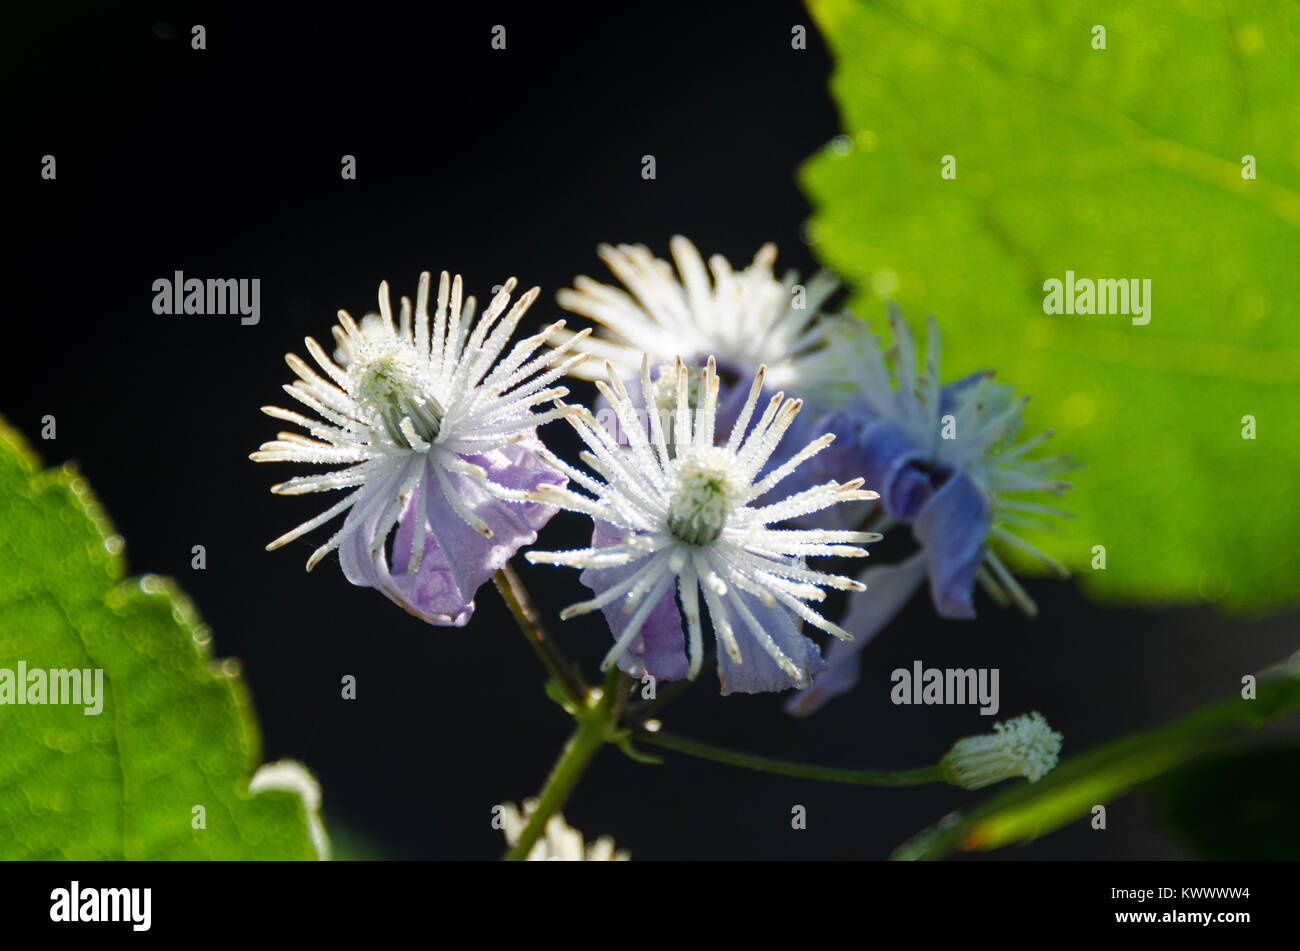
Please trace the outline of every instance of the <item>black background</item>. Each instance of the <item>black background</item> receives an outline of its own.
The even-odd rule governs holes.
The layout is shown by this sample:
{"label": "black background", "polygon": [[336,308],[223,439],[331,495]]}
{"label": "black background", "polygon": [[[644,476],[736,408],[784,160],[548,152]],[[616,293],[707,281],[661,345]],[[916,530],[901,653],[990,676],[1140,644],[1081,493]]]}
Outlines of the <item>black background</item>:
{"label": "black background", "polygon": [[[807,12],[795,3],[683,9],[658,3],[566,9],[479,3],[389,9],[375,4],[276,9],[163,4],[51,4],[12,11],[4,40],[5,216],[11,244],[1,409],[51,465],[76,459],[126,538],[130,571],[176,575],[213,627],[217,655],[241,657],[264,732],[264,758],[298,757],[321,778],[328,823],[343,853],[406,858],[489,858],[503,846],[489,822],[492,804],[534,795],[569,729],[565,716],[540,694],[540,669],[489,586],[468,629],[426,627],[371,590],[348,586],[332,557],[309,576],[302,565],[324,533],[269,554],[264,543],[324,508],[327,500],[272,498],[266,488],[294,473],[291,466],[254,466],[246,456],[281,426],[257,412],[292,378],[281,357],[309,334],[326,341],[337,309],[371,311],[380,279],[412,296],[421,269],[458,271],[481,300],[509,275],[544,290],[529,316],[536,325],[561,315],[553,295],[579,272],[608,279],[593,250],[600,241],[646,243],[663,256],[674,232],[742,267],[765,240],[780,245],[779,265],[809,272],[816,260],[798,236],[810,210],[795,181],[796,166],[841,131],[826,86],[832,64]],[[866,650],[861,686],[805,722],[782,714],[779,696],[719,698],[715,680],[701,681],[664,716],[669,730],[771,755],[852,766],[908,766],[932,762],[957,737],[989,729],[974,708],[891,706],[888,672],[901,665],[1000,667],[1003,717],[1039,708],[1065,736],[1067,755],[1228,694],[1251,672],[1294,649],[1294,618],[1227,619],[1206,608],[1108,608],[1085,601],[1068,582],[1029,581],[1042,613],[1033,623],[980,599],[977,622],[940,622],[922,596]],[[878,858],[949,811],[980,798],[951,788],[861,789],[764,776],[671,755],[665,767],[639,766],[611,750],[600,756],[564,813],[590,837],[609,832],[637,858]],[[1170,858],[1188,854],[1162,831],[1151,802],[1134,795],[1113,806],[1105,833],[1079,823],[1002,858]],[[157,317],[151,312],[152,282],[180,269],[190,276],[261,278],[261,324],[242,327],[237,317]],[[593,670],[610,637],[599,615],[553,625],[566,649]],[[584,596],[574,572],[542,567],[523,572],[546,613]],[[582,544],[583,520],[562,514],[542,534],[544,548]],[[41,155],[57,156],[58,180],[40,180]],[[357,156],[358,181],[340,179],[341,155]],[[792,25],[809,26],[807,51],[791,50]],[[572,459],[574,442],[555,425],[545,432]],[[340,699],[342,675],[358,677],[358,700]],[[57,417],[57,441],[39,440],[43,415]],[[792,805],[808,807],[808,829],[790,829]],[[192,24],[207,27],[207,50],[190,49]],[[492,25],[507,26],[507,50],[490,49]],[[208,569],[190,569],[192,545],[206,546]],[[644,154],[656,156],[657,180],[640,178]]]}

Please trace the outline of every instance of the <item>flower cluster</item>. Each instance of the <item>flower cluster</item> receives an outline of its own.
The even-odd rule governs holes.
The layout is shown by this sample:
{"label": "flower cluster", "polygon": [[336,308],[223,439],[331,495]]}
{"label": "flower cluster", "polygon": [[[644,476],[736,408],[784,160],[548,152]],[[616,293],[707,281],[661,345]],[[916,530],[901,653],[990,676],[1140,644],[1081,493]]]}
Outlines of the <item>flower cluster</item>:
{"label": "flower cluster", "polygon": [[[706,262],[691,243],[678,235],[670,244],[676,268],[641,246],[602,246],[598,251],[622,287],[580,277],[557,297],[562,306],[601,325],[572,333],[561,320],[510,346],[512,336],[539,292],[534,288],[511,305],[512,278],[478,319],[459,279],[442,273],[432,316],[429,273],[422,274],[414,308],[406,297],[395,320],[385,283],[377,312],[357,322],[340,310],[333,359],[310,337],[305,346],[320,370],[289,354],[297,380],[284,390],[320,418],[272,406],[263,412],[303,428],[262,446],[252,459],[343,466],[274,486],[279,495],[346,489],[338,503],[269,544],[277,549],[346,512],[343,525],[310,555],[309,569],[335,548],[350,582],[373,587],[430,624],[465,625],[474,609],[474,593],[561,508],[592,519],[590,546],[570,551],[528,551],[529,561],[577,568],[594,596],[565,610],[564,618],[601,610],[614,640],[603,666],[666,680],[695,678],[705,666],[707,617],[723,693],[799,689],[788,709],[806,714],[854,684],[858,651],[927,580],[935,609],[945,617],[972,617],[976,581],[996,599],[1033,612],[1033,602],[992,547],[994,542],[1065,569],[1012,531],[1036,517],[1066,513],[1019,495],[1028,492],[1062,493],[1068,458],[1028,456],[1050,433],[1017,443],[1025,400],[984,372],[944,384],[939,377],[939,336],[932,317],[924,357],[900,311],[890,312],[893,346],[887,351],[862,319],[824,309],[838,284],[823,272],[802,285],[796,273],[775,277],[775,246],[765,244],[740,272],[716,254]],[[918,551],[900,563],[872,567],[853,577],[809,566],[809,558],[863,558],[867,544],[895,525],[908,527]],[[538,426],[565,418],[586,445],[581,469],[558,457],[538,436]],[[597,382],[599,412],[566,402],[565,375]],[[832,588],[849,592],[847,614],[836,624],[815,608]],[[803,626],[832,635],[826,660]]]}
{"label": "flower cluster", "polygon": [[[984,372],[946,383],[939,376],[939,334],[931,316],[923,356],[901,311],[890,310],[893,347],[887,350],[861,319],[824,308],[839,285],[829,274],[775,276],[775,246],[764,245],[740,272],[679,236],[670,241],[676,268],[638,244],[598,249],[622,287],[579,276],[558,304],[600,325],[573,332],[560,320],[512,344],[514,333],[539,294],[535,287],[511,303],[516,281],[507,280],[480,317],[457,277],[442,272],[430,314],[431,275],[422,273],[414,306],[405,296],[395,318],[386,283],[380,285],[379,310],[358,321],[339,310],[332,356],[310,336],[304,342],[316,368],[292,353],[286,358],[297,379],[283,390],[312,414],[268,405],[263,411],[306,432],[283,432],[250,456],[255,462],[295,462],[331,467],[272,487],[281,496],[344,490],[336,503],[268,544],[282,547],[341,515],[344,522],[308,557],[308,571],[335,549],[348,581],[373,588],[430,625],[468,624],[478,588],[494,576],[507,604],[553,676],[547,690],[579,723],[540,799],[496,809],[513,859],[588,861],[628,860],[607,835],[590,844],[557,811],[601,743],[616,743],[636,759],[630,736],[734,763],[735,756],[658,733],[659,721],[628,710],[627,679],[694,681],[712,662],[724,694],[793,691],[785,709],[805,716],[855,684],[859,649],[898,612],[926,580],[941,617],[973,617],[977,581],[998,601],[1034,613],[1033,602],[992,545],[1018,550],[1063,573],[1064,568],[1013,531],[1041,517],[1068,513],[1021,495],[1064,492],[1067,457],[1030,457],[1050,432],[1019,442],[1025,400]],[[562,610],[561,619],[600,612],[613,642],[603,657],[606,687],[588,688],[540,627],[508,563],[561,510],[592,521],[586,547],[525,552],[528,562],[576,569],[592,596]],[[907,783],[943,781],[974,790],[1015,776],[1036,782],[1057,763],[1062,738],[1037,712],[995,725],[991,734],[959,740],[937,766],[887,777]],[[907,530],[917,549],[902,561],[851,572],[843,568],[896,525]],[[565,419],[585,446],[577,466],[560,457],[539,435],[540,426]],[[250,788],[279,784],[300,791],[312,813],[320,791],[291,770],[260,772]],[[565,376],[596,384],[592,407],[566,402]],[[848,605],[838,623],[826,617],[827,592],[841,592]],[[322,856],[329,847],[316,820],[312,836]],[[811,629],[831,636],[825,657]]]}

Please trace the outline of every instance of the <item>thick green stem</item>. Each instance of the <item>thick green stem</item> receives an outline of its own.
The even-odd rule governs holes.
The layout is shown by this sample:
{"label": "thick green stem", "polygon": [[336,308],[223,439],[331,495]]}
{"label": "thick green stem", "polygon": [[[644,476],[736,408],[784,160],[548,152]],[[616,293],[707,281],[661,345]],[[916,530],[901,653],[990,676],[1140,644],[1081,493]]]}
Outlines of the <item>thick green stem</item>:
{"label": "thick green stem", "polygon": [[536,806],[518,840],[506,854],[505,861],[516,861],[525,859],[544,830],[549,818],[562,808],[589,764],[602,745],[616,737],[619,713],[626,703],[622,695],[625,687],[620,671],[615,667],[610,670],[600,691],[591,691],[582,707],[573,712],[579,725],[566,744],[545,783]]}
{"label": "thick green stem", "polygon": [[527,590],[512,565],[508,563],[493,576],[494,584],[511,612],[517,624],[570,704],[576,708],[585,703],[587,689],[566,659],[546,633]]}
{"label": "thick green stem", "polygon": [[907,786],[946,782],[939,765],[907,770],[847,769],[792,762],[744,753],[667,734],[647,731],[636,734],[639,740],[690,755],[748,769],[796,777],[851,784],[882,786]]}

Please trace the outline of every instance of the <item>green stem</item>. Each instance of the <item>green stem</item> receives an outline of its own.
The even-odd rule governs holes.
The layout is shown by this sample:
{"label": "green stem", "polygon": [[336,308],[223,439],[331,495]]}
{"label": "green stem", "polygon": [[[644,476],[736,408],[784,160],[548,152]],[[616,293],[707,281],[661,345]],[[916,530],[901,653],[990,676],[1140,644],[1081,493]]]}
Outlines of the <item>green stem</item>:
{"label": "green stem", "polygon": [[567,660],[549,637],[541,623],[539,615],[526,588],[511,564],[507,564],[494,574],[493,581],[519,627],[564,695],[569,704],[576,708],[584,705],[588,690]]}
{"label": "green stem", "polygon": [[517,861],[525,859],[544,830],[549,818],[561,809],[595,755],[604,743],[613,739],[618,731],[618,716],[626,701],[620,696],[627,691],[624,679],[617,667],[611,667],[600,691],[590,691],[583,706],[573,712],[579,725],[564,747],[544,785],[537,804],[518,840],[505,856],[505,861]]}
{"label": "green stem", "polygon": [[793,762],[744,753],[663,733],[642,731],[636,735],[639,740],[678,752],[735,766],[789,776],[860,785],[889,786],[907,786],[945,782],[939,765],[907,770],[846,769]]}

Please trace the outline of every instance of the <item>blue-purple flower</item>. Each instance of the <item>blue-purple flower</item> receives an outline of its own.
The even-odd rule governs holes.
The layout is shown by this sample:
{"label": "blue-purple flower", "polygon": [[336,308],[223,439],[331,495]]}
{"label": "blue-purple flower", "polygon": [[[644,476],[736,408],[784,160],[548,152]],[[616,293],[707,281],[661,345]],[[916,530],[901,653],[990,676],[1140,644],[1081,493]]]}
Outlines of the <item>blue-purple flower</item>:
{"label": "blue-purple flower", "polygon": [[916,342],[900,311],[893,307],[889,316],[895,343],[890,370],[878,341],[863,322],[851,317],[840,320],[826,354],[839,365],[828,368],[828,376],[838,382],[841,394],[831,411],[815,419],[815,425],[841,438],[809,468],[820,478],[846,471],[861,472],[879,492],[881,513],[871,526],[882,531],[896,523],[909,524],[920,550],[901,564],[874,567],[859,577],[874,595],[852,599],[842,626],[857,635],[853,645],[833,645],[827,656],[828,667],[810,690],[790,702],[792,712],[807,714],[857,682],[857,650],[890,620],[927,578],[937,613],[950,618],[974,617],[973,592],[977,580],[998,603],[1014,602],[1030,616],[1036,606],[992,547],[993,541],[1036,558],[1063,576],[1064,566],[1014,533],[1012,527],[1037,524],[1038,517],[1070,514],[1058,508],[1017,497],[1026,492],[1061,494],[1071,486],[1056,476],[1075,465],[1066,455],[1028,459],[1028,454],[1052,435],[1050,431],[1016,444],[1023,422],[1021,411],[1028,397],[1016,398],[1012,387],[995,382],[992,373],[976,373],[944,386],[939,381],[939,335],[932,316],[928,322],[929,350],[919,371]]}
{"label": "blue-purple flower", "polygon": [[305,342],[323,377],[292,353],[285,358],[299,379],[283,389],[321,419],[277,407],[263,407],[266,414],[302,427],[314,438],[285,432],[250,456],[255,462],[288,461],[347,466],[322,474],[297,477],[273,487],[275,494],[293,495],[339,489],[351,490],[324,512],[271,542],[267,549],[276,549],[346,512],[344,524],[308,559],[308,571],[337,547],[345,575],[353,584],[375,587],[416,616],[435,624],[463,626],[474,610],[474,592],[522,546],[530,543],[556,509],[529,497],[540,486],[564,486],[566,477],[540,460],[536,426],[571,412],[563,406],[535,413],[534,407],[560,399],[568,389],[551,385],[584,358],[565,353],[583,334],[553,349],[541,349],[563,328],[563,320],[505,350],[515,329],[539,292],[535,287],[509,307],[515,280],[510,278],[476,322],[474,297],[463,298],[461,279],[442,272],[433,316],[428,313],[430,274],[421,274],[415,309],[404,296],[399,319],[395,324],[386,281],[379,289],[379,314],[368,314],[359,325],[343,310],[333,331],[337,346],[334,360],[309,336]]}
{"label": "blue-purple flower", "polygon": [[[587,409],[568,417],[590,450],[582,457],[598,478],[553,459],[586,495],[567,487],[543,487],[530,495],[534,500],[590,516],[595,526],[591,547],[571,551],[526,553],[530,561],[581,568],[596,597],[566,609],[563,618],[603,608],[615,641],[602,666],[617,664],[628,673],[666,679],[697,676],[704,658],[701,595],[714,629],[722,693],[772,691],[805,686],[823,665],[818,647],[800,631],[802,621],[843,639],[851,636],[808,606],[824,599],[824,588],[860,590],[859,582],[806,567],[810,556],[866,556],[860,545],[879,536],[850,530],[778,528],[776,524],[841,503],[876,498],[857,480],[823,483],[766,504],[757,503],[803,463],[829,446],[835,437],[822,435],[761,476],[802,404],[779,393],[767,401],[753,424],[765,376],[760,368],[726,442],[714,438],[720,381],[712,358],[708,360],[692,407],[690,372],[679,360],[671,371],[677,398],[668,428],[653,405],[637,408],[613,366],[607,367],[610,383],[597,382],[630,440],[624,449]],[[641,363],[641,393],[653,392],[647,357]]]}

